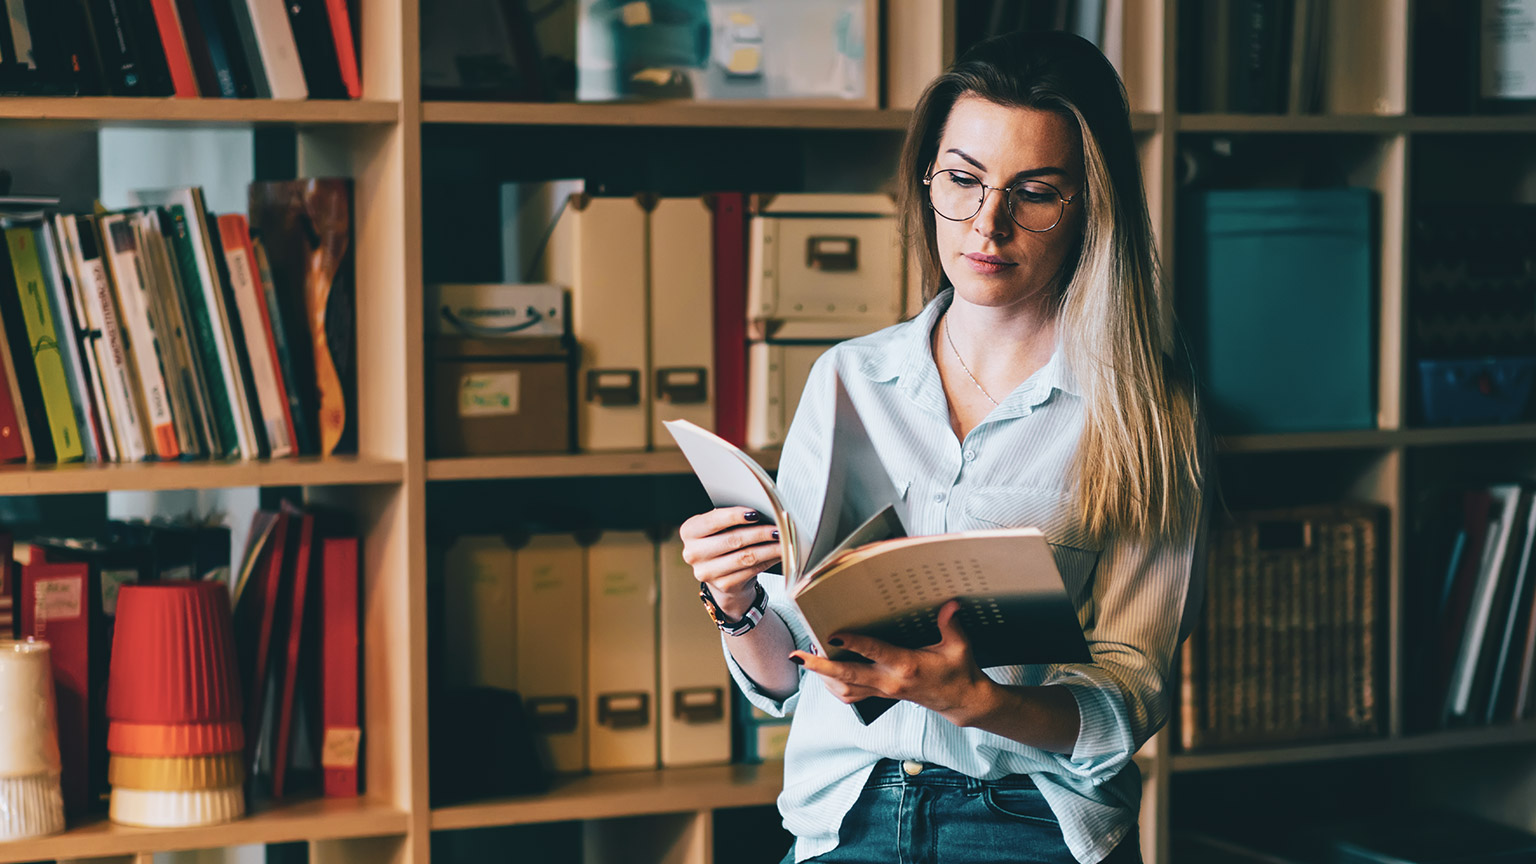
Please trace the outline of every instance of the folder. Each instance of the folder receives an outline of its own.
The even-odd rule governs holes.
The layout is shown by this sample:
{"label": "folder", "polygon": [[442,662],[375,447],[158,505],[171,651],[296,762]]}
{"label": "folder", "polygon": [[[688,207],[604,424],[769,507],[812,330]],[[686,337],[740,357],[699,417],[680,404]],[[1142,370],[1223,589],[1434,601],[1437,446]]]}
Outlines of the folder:
{"label": "folder", "polygon": [[657,545],[657,567],[659,586],[659,617],[660,759],[663,766],[729,763],[731,755],[731,678],[721,653],[721,635],[700,602],[699,583],[682,557],[682,542],[675,535]]}
{"label": "folder", "polygon": [[328,536],[322,539],[320,617],[322,623],[321,654],[322,723],[321,762],[324,774],[324,794],[328,797],[357,797],[362,791],[361,762],[362,735],[361,722],[361,658],[359,562],[359,538],[352,536]]}
{"label": "folder", "polygon": [[656,449],[676,449],[675,443],[662,425],[663,420],[686,419],[712,432],[715,428],[713,302],[712,212],[701,198],[665,198],[658,200],[650,215],[649,279],[650,289],[650,361],[653,401],[649,443]]}
{"label": "folder", "polygon": [[548,281],[568,287],[571,293],[571,324],[580,354],[577,375],[577,442],[581,451],[646,449],[649,437],[650,382],[646,373],[649,360],[647,320],[649,309],[646,284],[647,214],[636,199],[628,198],[603,198],[579,194],[570,196],[556,222],[547,246]]}
{"label": "folder", "polygon": [[748,418],[747,445],[754,450],[781,446],[814,363],[832,345],[826,344],[784,344],[768,342],[752,342],[749,349]]}
{"label": "folder", "polygon": [[516,553],[517,621],[515,629],[516,674],[529,723],[547,747],[551,770],[561,772],[586,771],[586,723],[583,705],[586,662],[586,585],[584,551],[571,535],[535,535]]}
{"label": "folder", "polygon": [[588,608],[587,623],[588,665],[587,685],[588,759],[592,771],[656,767],[658,760],[656,715],[657,687],[656,649],[657,637],[656,612],[657,599],[654,543],[642,532],[609,532],[587,549]]}
{"label": "folder", "polygon": [[444,564],[445,670],[448,687],[490,686],[508,690],[517,690],[515,655],[516,587],[515,553],[499,535],[465,535],[457,538],[447,551]]}
{"label": "folder", "polygon": [[714,360],[716,411],[716,426],[713,431],[729,442],[741,446],[746,444],[747,382],[746,291],[747,267],[747,225],[746,194],[739,192],[723,192],[711,196],[713,212],[714,306]]}

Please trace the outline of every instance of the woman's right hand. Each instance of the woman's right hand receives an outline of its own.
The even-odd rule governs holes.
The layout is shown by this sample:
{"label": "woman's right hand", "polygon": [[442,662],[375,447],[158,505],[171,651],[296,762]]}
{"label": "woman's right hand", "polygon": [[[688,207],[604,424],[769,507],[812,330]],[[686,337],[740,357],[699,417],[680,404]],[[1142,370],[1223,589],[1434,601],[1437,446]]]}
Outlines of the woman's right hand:
{"label": "woman's right hand", "polygon": [[755,598],[756,576],[782,560],[777,526],[765,523],[757,511],[744,507],[717,508],[690,518],[678,530],[684,545],[683,558],[692,568],[697,580],[709,586],[710,593],[725,615],[737,620],[746,613]]}

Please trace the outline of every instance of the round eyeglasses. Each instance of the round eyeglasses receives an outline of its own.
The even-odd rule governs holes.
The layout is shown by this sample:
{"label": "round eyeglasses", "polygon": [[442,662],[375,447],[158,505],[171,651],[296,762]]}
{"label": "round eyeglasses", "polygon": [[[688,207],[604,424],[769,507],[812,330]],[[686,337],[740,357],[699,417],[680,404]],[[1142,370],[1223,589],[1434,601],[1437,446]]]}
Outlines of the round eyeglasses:
{"label": "round eyeglasses", "polygon": [[930,205],[936,214],[950,221],[968,221],[980,212],[989,190],[1002,191],[1010,218],[1022,229],[1035,233],[1050,231],[1061,221],[1066,206],[1078,196],[1067,198],[1053,185],[1037,180],[1024,180],[1007,187],[986,186],[975,174],[955,169],[938,170],[921,181],[927,186]]}

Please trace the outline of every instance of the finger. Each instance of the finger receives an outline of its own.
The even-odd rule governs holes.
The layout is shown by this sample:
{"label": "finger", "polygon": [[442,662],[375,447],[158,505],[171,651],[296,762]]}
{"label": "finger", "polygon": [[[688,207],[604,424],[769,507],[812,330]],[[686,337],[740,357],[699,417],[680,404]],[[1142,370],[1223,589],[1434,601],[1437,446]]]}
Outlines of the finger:
{"label": "finger", "polygon": [[730,528],[745,525],[769,524],[768,518],[752,508],[744,507],[715,508],[686,520],[679,530],[680,537],[686,541],[708,536]]}
{"label": "finger", "polygon": [[941,637],[940,644],[953,644],[968,645],[968,638],[958,618],[961,606],[958,600],[951,600],[940,608],[937,618],[937,625]]}
{"label": "finger", "polygon": [[[683,555],[685,562],[695,565],[718,558],[727,557],[750,547],[765,544],[773,544],[776,550],[779,539],[778,529],[771,525],[732,528],[706,537],[685,541]],[[748,562],[740,566],[751,566]]]}
{"label": "finger", "polygon": [[802,665],[806,670],[817,673],[827,679],[838,681],[845,684],[869,687],[874,687],[873,667],[870,663],[853,660],[831,660],[810,652],[797,650],[790,653],[790,659]]}
{"label": "finger", "polygon": [[879,665],[887,665],[897,659],[897,655],[905,650],[873,637],[850,633],[839,632],[832,635],[826,642],[831,649],[850,651],[861,656],[871,663]]}
{"label": "finger", "polygon": [[694,575],[700,581],[709,582],[738,573],[748,573],[754,576],[779,562],[780,558],[780,548],[777,541],[748,547],[728,554],[703,560],[693,565]]}

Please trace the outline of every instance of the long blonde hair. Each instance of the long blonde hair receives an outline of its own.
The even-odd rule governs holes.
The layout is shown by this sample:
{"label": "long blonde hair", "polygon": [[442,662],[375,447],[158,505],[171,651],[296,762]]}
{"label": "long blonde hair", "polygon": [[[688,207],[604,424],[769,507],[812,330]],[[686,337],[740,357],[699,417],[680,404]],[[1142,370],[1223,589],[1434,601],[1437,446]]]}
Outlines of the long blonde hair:
{"label": "long blonde hair", "polygon": [[1084,161],[1086,219],[1078,246],[1058,275],[1053,300],[1061,328],[1063,353],[1085,401],[1085,425],[1071,471],[1083,526],[1097,538],[1114,532],[1145,536],[1173,533],[1199,510],[1186,505],[1203,492],[1201,453],[1206,433],[1197,416],[1197,386],[1183,351],[1175,358],[1163,353],[1174,334],[1164,332],[1159,303],[1162,282],[1124,88],[1111,63],[1089,42],[1066,32],[1022,31],[980,42],[929,86],[914,109],[903,146],[899,178],[903,233],[921,265],[925,302],[948,286],[937,249],[936,227],[921,180],[933,164],[950,110],[962,95],[974,95],[997,104],[1053,111],[1078,124]]}

